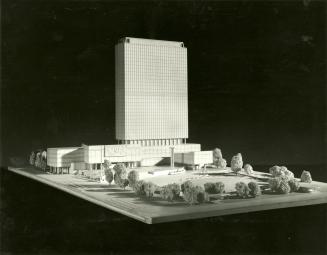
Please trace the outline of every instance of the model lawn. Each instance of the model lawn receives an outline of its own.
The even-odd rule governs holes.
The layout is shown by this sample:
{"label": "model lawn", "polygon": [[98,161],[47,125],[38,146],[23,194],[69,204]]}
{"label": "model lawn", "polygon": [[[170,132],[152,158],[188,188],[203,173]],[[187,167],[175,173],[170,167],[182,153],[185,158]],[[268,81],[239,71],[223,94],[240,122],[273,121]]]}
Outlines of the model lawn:
{"label": "model lawn", "polygon": [[[224,169],[207,169],[207,172],[197,171],[186,171],[177,175],[155,176],[148,174],[149,167],[141,169],[140,178],[137,183],[143,185],[127,186],[123,187],[114,183],[109,184],[80,174],[56,174],[45,172],[31,165],[30,167],[7,167],[10,171],[50,186],[90,202],[140,221],[150,224],[225,215],[275,209],[304,206],[327,203],[327,184],[320,182],[299,182],[300,187],[297,192],[291,192],[290,188],[285,190],[290,192],[282,194],[276,183],[284,188],[289,186],[279,177],[273,177],[273,174],[254,171],[251,176],[246,175],[243,169],[236,174],[228,168]],[[250,191],[250,183],[256,183],[263,194],[255,196]],[[273,180],[274,190],[269,186],[269,180]],[[127,176],[136,169],[127,169]]]}
{"label": "model lawn", "polygon": [[[247,164],[243,165],[243,159],[240,153],[233,156],[230,162],[230,167],[227,167],[227,162],[222,156],[221,150],[217,148],[213,150],[213,164],[203,166],[197,170],[187,170],[183,167],[165,166],[161,166],[126,168],[124,163],[112,164],[107,160],[102,164],[103,170],[84,170],[74,171],[72,174],[78,178],[86,178],[98,182],[99,184],[122,189],[126,191],[132,191],[140,198],[150,200],[161,200],[172,202],[193,204],[209,203],[215,200],[238,199],[254,199],[262,194],[287,194],[293,192],[304,192],[308,193],[314,191],[305,185],[300,185],[299,179],[295,178],[294,174],[284,166],[272,166],[267,173],[258,172],[254,171],[251,165]],[[309,183],[312,181],[310,172],[304,170],[301,177],[302,183]],[[30,161],[38,168],[44,169],[43,164],[36,163],[43,160],[34,160]],[[31,157],[36,155],[32,153]]]}
{"label": "model lawn", "polygon": [[[267,192],[278,194],[287,194],[293,192],[310,192],[313,190],[303,186],[301,188],[299,180],[295,178],[294,174],[284,166],[274,166],[269,169],[269,174],[266,174],[254,171],[251,165],[247,164],[243,167],[243,162],[242,155],[239,153],[232,157],[230,167],[226,167],[226,160],[222,158],[221,150],[216,148],[213,152],[214,156],[215,164],[210,164],[210,167],[205,165],[199,171],[185,171],[184,168],[178,169],[174,168],[143,170],[137,169],[128,171],[124,164],[118,163],[112,169],[109,162],[105,162],[104,178],[100,176],[100,180],[105,179],[109,185],[114,181],[115,184],[124,189],[127,187],[134,191],[137,196],[144,197],[150,200],[160,198],[171,202],[176,201],[182,201],[193,204],[207,203],[217,199],[242,198],[253,198]],[[312,182],[310,172],[304,170],[301,177],[302,182],[308,183]]]}
{"label": "model lawn", "polygon": [[214,149],[213,154],[213,163],[196,170],[187,170],[190,166],[162,166],[140,167],[131,168],[121,163],[115,164],[105,161],[99,170],[64,171],[59,173],[52,172],[39,161],[45,160],[40,153],[36,153],[36,160],[29,161],[32,166],[19,168],[15,167],[7,168],[11,171],[53,187],[90,202],[135,219],[149,224],[234,214],[275,209],[304,206],[327,203],[327,183],[313,181],[309,172],[304,170],[301,176],[295,176],[290,170],[283,166],[273,166],[263,172],[255,171],[250,164],[243,164],[242,154],[237,154],[232,157],[228,166],[219,149]]}
{"label": "model lawn", "polygon": [[[132,191],[140,198],[150,200],[160,200],[178,203],[198,204],[215,202],[215,200],[240,199],[255,199],[258,195],[271,194],[280,195],[295,192],[310,193],[315,189],[305,184],[310,183],[312,179],[305,179],[306,171],[302,175],[302,186],[300,181],[294,177],[293,173],[285,167],[274,166],[270,169],[270,173],[265,173],[253,171],[252,167],[248,170],[249,165],[234,172],[231,167],[219,168],[213,165],[209,167],[197,170],[181,171],[175,172],[169,171],[169,167],[147,167],[131,169],[126,169],[123,164],[118,164],[112,169],[105,170],[103,176],[97,179],[102,184],[127,190]],[[160,174],[161,171],[166,174]]]}

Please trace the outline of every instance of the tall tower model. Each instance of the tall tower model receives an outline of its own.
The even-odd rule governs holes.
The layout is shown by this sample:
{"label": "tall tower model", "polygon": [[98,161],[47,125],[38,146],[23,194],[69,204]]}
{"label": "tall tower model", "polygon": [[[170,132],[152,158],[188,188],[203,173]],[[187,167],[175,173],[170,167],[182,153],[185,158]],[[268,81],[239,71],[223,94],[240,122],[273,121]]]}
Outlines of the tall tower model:
{"label": "tall tower model", "polygon": [[201,145],[196,143],[185,143],[188,136],[188,109],[187,80],[187,50],[182,42],[142,39],[127,37],[120,40],[115,47],[116,85],[115,91],[116,101],[116,138],[119,144],[111,145],[85,145],[77,147],[47,148],[47,163],[54,173],[63,169],[100,169],[106,160],[113,163],[122,163],[129,167],[163,165],[167,164],[167,159],[171,159],[171,168],[174,168],[174,164],[188,165],[199,167],[213,162],[212,151],[201,151]]}
{"label": "tall tower model", "polygon": [[188,110],[187,87],[187,50],[182,42],[142,39],[127,37],[120,40],[115,47],[116,85],[116,138],[118,142],[123,144],[158,145],[171,145],[185,143],[188,136]]}

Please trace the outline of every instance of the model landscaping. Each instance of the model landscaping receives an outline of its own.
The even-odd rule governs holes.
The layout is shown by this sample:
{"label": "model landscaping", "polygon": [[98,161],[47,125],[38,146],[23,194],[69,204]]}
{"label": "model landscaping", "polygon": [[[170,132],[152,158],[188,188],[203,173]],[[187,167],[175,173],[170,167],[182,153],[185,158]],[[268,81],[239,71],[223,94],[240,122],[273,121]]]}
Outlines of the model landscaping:
{"label": "model landscaping", "polygon": [[[118,187],[123,190],[132,190],[139,198],[150,200],[160,200],[179,203],[185,203],[193,205],[211,202],[215,200],[242,199],[254,199],[262,194],[286,194],[293,192],[309,193],[313,190],[300,184],[303,183],[310,183],[312,180],[310,172],[304,170],[300,179],[295,178],[294,173],[284,166],[272,166],[264,176],[259,172],[254,171],[252,166],[248,164],[243,165],[243,156],[239,153],[233,156],[228,167],[220,149],[217,148],[213,150],[213,164],[205,165],[202,169],[186,171],[182,168],[172,169],[168,167],[147,167],[128,168],[122,163],[112,164],[106,159],[102,166],[104,170],[96,171],[89,170],[83,171],[74,171],[73,175],[90,179],[95,180],[101,185],[105,184],[109,186]],[[45,171],[46,169],[46,151],[37,151],[30,154],[30,164]]]}

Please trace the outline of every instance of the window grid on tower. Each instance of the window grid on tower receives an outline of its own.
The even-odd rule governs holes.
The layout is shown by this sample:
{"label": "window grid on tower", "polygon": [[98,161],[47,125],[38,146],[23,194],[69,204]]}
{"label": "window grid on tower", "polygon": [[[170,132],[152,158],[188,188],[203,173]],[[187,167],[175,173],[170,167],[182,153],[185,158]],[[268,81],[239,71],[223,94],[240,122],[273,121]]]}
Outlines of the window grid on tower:
{"label": "window grid on tower", "polygon": [[[117,139],[125,140],[168,139],[180,139],[188,137],[187,84],[187,53],[186,49],[179,46],[168,46],[157,43],[153,44],[148,43],[144,44],[140,43],[124,43],[124,47],[120,47],[116,57],[125,59],[119,67],[124,71],[122,80],[117,84],[117,77],[116,83],[118,94],[116,97],[116,106],[123,108],[116,112],[119,116],[117,118],[121,122],[116,126],[116,135]],[[121,128],[124,132],[117,130],[117,128]]]}

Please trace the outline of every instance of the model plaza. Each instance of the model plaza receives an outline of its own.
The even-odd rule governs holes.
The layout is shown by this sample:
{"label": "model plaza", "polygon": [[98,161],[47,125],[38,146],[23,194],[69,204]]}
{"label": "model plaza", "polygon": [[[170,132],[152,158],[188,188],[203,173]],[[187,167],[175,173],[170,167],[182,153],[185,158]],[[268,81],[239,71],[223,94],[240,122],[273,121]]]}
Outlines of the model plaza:
{"label": "model plaza", "polygon": [[120,40],[115,47],[115,108],[116,112],[115,129],[117,144],[113,145],[84,145],[77,147],[47,148],[47,164],[52,172],[62,172],[62,170],[95,170],[102,169],[105,160],[114,163],[123,163],[128,167],[135,167],[162,165],[166,164],[174,167],[175,163],[182,165],[188,165],[199,167],[213,162],[212,151],[201,151],[201,144],[186,143],[188,136],[188,102],[187,87],[188,83],[187,74],[187,49],[182,42],[143,39],[127,37]]}

